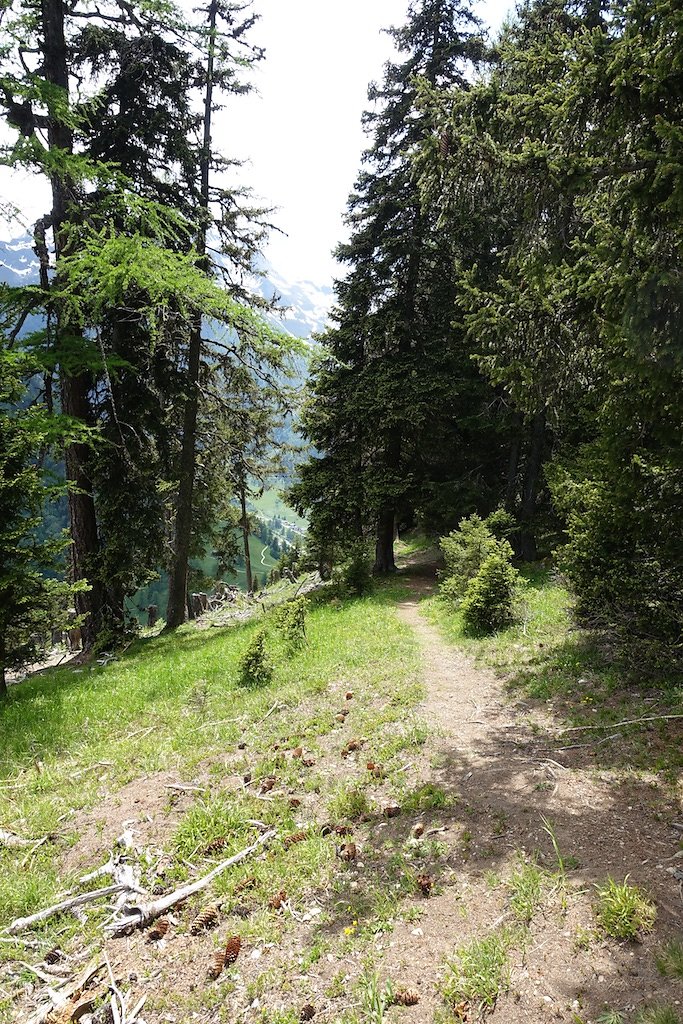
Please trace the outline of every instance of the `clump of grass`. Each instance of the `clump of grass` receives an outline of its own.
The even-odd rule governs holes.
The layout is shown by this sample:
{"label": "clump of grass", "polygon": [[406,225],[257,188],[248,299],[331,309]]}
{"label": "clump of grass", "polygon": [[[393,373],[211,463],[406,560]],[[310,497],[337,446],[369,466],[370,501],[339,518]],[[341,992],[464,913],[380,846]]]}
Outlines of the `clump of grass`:
{"label": "clump of grass", "polygon": [[638,887],[629,885],[626,879],[620,884],[610,878],[604,885],[597,887],[598,897],[596,916],[599,924],[605,933],[613,938],[634,940],[642,933],[651,932],[656,918],[656,907]]}
{"label": "clump of grass", "polygon": [[655,1004],[640,1011],[636,1018],[636,1024],[681,1024],[681,1018],[675,1007],[669,1004]]}
{"label": "clump of grass", "polygon": [[224,796],[218,796],[193,806],[179,824],[174,839],[174,844],[179,857],[190,858],[198,851],[207,848],[213,840],[226,840],[225,845],[221,850],[221,855],[228,856],[246,840],[248,828],[245,824],[245,809]]}
{"label": "clump of grass", "polygon": [[672,939],[660,948],[656,955],[656,964],[658,969],[663,976],[683,980],[683,940],[677,939]]}
{"label": "clump of grass", "polygon": [[624,1024],[625,1018],[624,1014],[616,1010],[607,1009],[596,1018],[596,1024]]}
{"label": "clump of grass", "polygon": [[432,783],[427,783],[403,795],[402,802],[403,810],[410,811],[432,810],[445,808],[453,804],[453,798],[448,795],[443,788]]}
{"label": "clump of grass", "polygon": [[380,984],[378,974],[374,972],[366,971],[358,981],[358,990],[362,1007],[364,1012],[364,1019],[373,1024],[382,1024],[386,1010],[394,1003],[394,988],[390,979],[382,987]]}
{"label": "clump of grass", "polygon": [[446,1001],[453,1004],[463,1001],[468,1001],[476,1005],[480,1011],[493,1009],[499,995],[507,991],[509,984],[509,974],[508,953],[511,941],[508,932],[498,932],[473,941],[457,949],[453,960],[448,962],[446,975],[442,987],[442,993]]}
{"label": "clump of grass", "polygon": [[545,874],[535,861],[527,863],[521,861],[514,871],[507,884],[510,894],[510,907],[517,918],[525,924],[529,924],[541,903],[545,880]]}
{"label": "clump of grass", "polygon": [[343,819],[358,820],[372,811],[364,786],[358,785],[340,788],[337,792],[328,802],[328,812],[333,820]]}

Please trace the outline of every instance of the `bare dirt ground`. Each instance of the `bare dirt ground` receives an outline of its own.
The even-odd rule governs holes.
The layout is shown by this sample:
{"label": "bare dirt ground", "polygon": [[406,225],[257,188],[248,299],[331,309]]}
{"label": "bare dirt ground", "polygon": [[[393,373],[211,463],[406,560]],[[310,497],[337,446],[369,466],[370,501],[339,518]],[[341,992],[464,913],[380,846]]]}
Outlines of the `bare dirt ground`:
{"label": "bare dirt ground", "polygon": [[[416,962],[417,973],[427,972],[455,941],[490,928],[501,912],[500,898],[485,885],[484,873],[493,871],[504,876],[519,855],[540,851],[540,863],[551,867],[555,858],[543,818],[552,824],[562,855],[578,866],[569,873],[570,893],[564,908],[551,898],[538,919],[531,922],[531,942],[513,964],[509,994],[498,1001],[495,1020],[515,1022],[570,1018],[573,1012],[583,1019],[593,1019],[608,1007],[628,1014],[651,1002],[681,1002],[683,986],[662,979],[655,966],[654,949],[665,939],[680,935],[683,927],[683,887],[675,876],[678,833],[669,824],[680,816],[680,803],[655,780],[600,768],[588,746],[558,752],[549,735],[561,727],[543,707],[512,699],[500,679],[472,664],[462,653],[447,645],[420,613],[419,599],[434,588],[428,568],[410,578],[412,597],[399,604],[399,616],[412,627],[420,641],[428,696],[422,713],[439,731],[437,758],[432,757],[431,778],[456,797],[456,811],[443,838],[451,849],[449,860],[465,912],[461,923],[444,927],[437,900],[430,900],[422,924],[424,936],[419,945],[430,950]],[[591,910],[596,885],[609,876],[641,886],[657,902],[658,922],[654,934],[640,943],[620,943],[589,934],[595,928]],[[420,1018],[429,1019],[425,1000]]]}

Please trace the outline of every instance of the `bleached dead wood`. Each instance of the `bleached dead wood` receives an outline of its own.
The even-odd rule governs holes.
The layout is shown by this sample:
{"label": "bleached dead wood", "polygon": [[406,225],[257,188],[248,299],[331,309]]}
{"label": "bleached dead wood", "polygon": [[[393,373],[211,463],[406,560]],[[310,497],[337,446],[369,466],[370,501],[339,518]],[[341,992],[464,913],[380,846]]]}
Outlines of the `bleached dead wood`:
{"label": "bleached dead wood", "polygon": [[54,1010],[62,1010],[77,999],[88,986],[94,977],[101,971],[106,964],[102,961],[93,963],[86,968],[76,979],[57,989],[50,988],[46,991],[50,1001],[39,1007],[29,1019],[27,1024],[43,1024]]}
{"label": "bleached dead wood", "polygon": [[657,721],[662,721],[678,719],[683,719],[683,714],[666,714],[664,715],[649,716],[631,720],[626,720],[614,723],[612,722],[603,724],[572,727],[561,730],[559,735],[573,732],[590,731],[602,729],[616,728],[624,726],[635,725]]}
{"label": "bleached dead wood", "polygon": [[34,845],[36,841],[23,838],[13,833],[2,830],[0,830],[0,846],[11,849],[27,848]]}
{"label": "bleached dead wood", "polygon": [[46,908],[28,917],[15,919],[4,931],[8,934],[14,935],[31,927],[35,924],[39,923],[56,914],[67,911],[113,894],[128,890],[128,886],[124,884],[115,884],[113,885],[83,893]]}
{"label": "bleached dead wood", "polygon": [[117,921],[113,922],[105,928],[111,936],[116,937],[128,934],[137,928],[144,927],[174,907],[205,888],[217,877],[230,867],[252,855],[276,835],[276,830],[270,830],[261,836],[250,846],[218,864],[211,872],[196,881],[171,892],[148,904],[129,907],[126,915]]}

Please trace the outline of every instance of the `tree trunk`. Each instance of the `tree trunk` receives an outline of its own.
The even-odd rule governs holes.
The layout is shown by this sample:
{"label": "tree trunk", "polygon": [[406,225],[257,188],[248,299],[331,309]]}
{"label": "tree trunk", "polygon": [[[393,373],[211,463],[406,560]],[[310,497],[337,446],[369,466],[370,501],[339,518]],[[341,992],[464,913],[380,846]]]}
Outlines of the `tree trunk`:
{"label": "tree trunk", "polygon": [[523,429],[523,419],[520,413],[516,413],[514,417],[514,428],[515,434],[511,446],[509,457],[504,504],[505,508],[510,512],[514,512],[516,501],[519,465],[521,452]]}
{"label": "tree trunk", "polygon": [[243,539],[247,591],[252,591],[252,570],[249,543],[249,524],[246,503],[246,482],[242,477],[239,486],[239,493],[241,508],[241,527]]}
{"label": "tree trunk", "polygon": [[520,514],[522,529],[520,535],[520,554],[524,561],[534,561],[537,556],[536,540],[533,525],[533,520],[536,509],[536,500],[540,484],[545,438],[545,408],[535,414],[532,423],[531,437],[524,478]]}
{"label": "tree trunk", "polygon": [[373,575],[385,575],[396,571],[394,556],[395,514],[393,509],[384,509],[379,513],[377,528],[375,562],[373,568]]}
{"label": "tree trunk", "polygon": [[7,695],[7,689],[5,669],[5,646],[4,637],[0,634],[0,699]]}
{"label": "tree trunk", "polygon": [[[189,342],[187,375],[188,389],[183,420],[183,430],[175,527],[173,559],[169,579],[169,594],[166,620],[169,630],[184,623],[191,535],[196,456],[196,442],[199,393],[198,388],[202,341],[201,337],[202,319],[198,314],[192,327]],[[217,0],[211,0],[208,11],[209,37],[207,62],[203,128],[203,144],[200,162],[201,185],[200,189],[199,218],[196,246],[200,268],[208,270],[206,258],[206,239],[209,205],[209,185],[214,57],[216,37]]]}
{"label": "tree trunk", "polygon": [[[69,485],[68,505],[72,546],[73,581],[89,578],[99,546],[95,505],[87,466],[88,448],[81,444],[70,444],[65,449],[66,478]],[[69,85],[64,20],[64,6],[62,0],[42,0],[42,19],[44,39],[44,73],[46,81],[68,95]],[[91,383],[89,374],[85,373],[70,376],[60,370],[61,409],[63,413],[87,424],[92,418],[89,398]],[[76,610],[87,617],[82,626],[83,650],[91,649],[100,628],[103,604],[103,589],[99,581],[90,578],[91,590],[75,596]],[[67,198],[70,186],[68,181],[55,172],[51,178],[52,200],[52,222],[58,280],[59,274],[59,259],[65,250],[64,224],[67,218]],[[73,136],[71,127],[51,116],[48,126],[48,142],[50,150],[60,150],[69,154],[73,153]],[[57,341],[62,333],[79,334],[79,330],[65,321],[56,310]]]}

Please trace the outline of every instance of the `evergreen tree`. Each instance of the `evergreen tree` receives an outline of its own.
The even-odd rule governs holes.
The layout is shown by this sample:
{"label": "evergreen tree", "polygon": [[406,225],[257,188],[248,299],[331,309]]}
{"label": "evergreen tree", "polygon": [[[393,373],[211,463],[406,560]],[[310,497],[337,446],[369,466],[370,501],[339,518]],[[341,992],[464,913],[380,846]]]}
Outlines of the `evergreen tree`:
{"label": "evergreen tree", "polygon": [[405,28],[390,30],[403,61],[387,64],[382,87],[371,86],[368,97],[375,107],[363,116],[372,142],[347,209],[351,240],[338,248],[337,256],[350,270],[337,284],[336,325],[322,339],[326,349],[313,380],[313,396],[303,423],[307,434],[322,455],[309,461],[291,495],[300,509],[310,509],[312,529],[319,543],[339,537],[362,536],[371,528],[376,540],[375,573],[394,570],[393,543],[397,522],[417,515],[434,520],[453,515],[478,494],[479,502],[497,474],[491,470],[500,454],[494,423],[484,425],[480,415],[484,404],[494,400],[471,360],[461,331],[452,324],[457,293],[451,269],[456,254],[449,238],[438,229],[435,209],[423,204],[411,155],[433,129],[430,114],[417,106],[418,77],[435,87],[467,90],[466,72],[484,55],[477,22],[466,4],[452,0],[425,0],[411,4]]}

